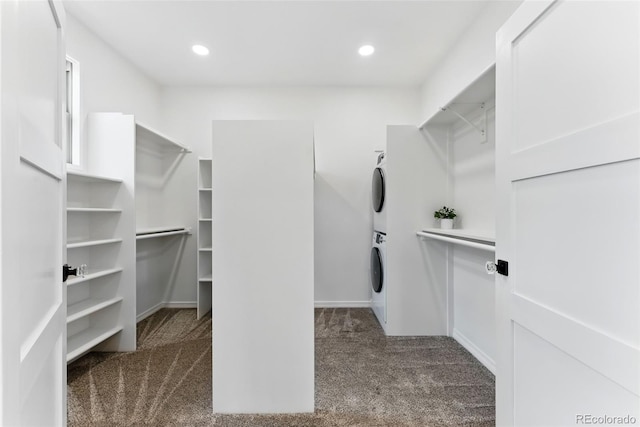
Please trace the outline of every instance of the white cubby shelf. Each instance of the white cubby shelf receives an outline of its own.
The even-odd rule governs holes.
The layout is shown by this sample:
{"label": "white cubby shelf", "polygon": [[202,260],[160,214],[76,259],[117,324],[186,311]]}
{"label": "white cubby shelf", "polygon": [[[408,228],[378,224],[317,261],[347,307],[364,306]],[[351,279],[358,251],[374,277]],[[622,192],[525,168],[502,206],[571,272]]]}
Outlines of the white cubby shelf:
{"label": "white cubby shelf", "polygon": [[90,272],[83,277],[70,276],[66,283],[67,286],[71,286],[103,277],[104,277],[121,272],[124,269],[120,268],[112,268],[96,271]]}
{"label": "white cubby shelf", "polygon": [[67,311],[67,323],[73,322],[116,304],[122,301],[123,297],[113,297],[115,298],[103,299],[97,299],[89,298],[68,306]]}
{"label": "white cubby shelf", "polygon": [[83,172],[75,170],[67,170],[67,179],[81,182],[90,183],[123,183],[122,179],[108,177],[100,175]]}
{"label": "white cubby shelf", "polygon": [[89,351],[94,347],[110,338],[123,330],[123,326],[114,326],[116,327],[104,328],[89,328],[82,331],[69,337],[67,343],[67,355],[66,359],[67,363],[71,362]]}
{"label": "white cubby shelf", "polygon": [[124,240],[120,238],[114,238],[112,239],[107,239],[95,240],[85,241],[73,243],[67,243],[67,249],[72,249],[90,247],[110,244],[119,243]]}
{"label": "white cubby shelf", "polygon": [[77,208],[73,207],[75,208],[67,208],[67,212],[70,213],[121,213],[123,209],[103,208]]}

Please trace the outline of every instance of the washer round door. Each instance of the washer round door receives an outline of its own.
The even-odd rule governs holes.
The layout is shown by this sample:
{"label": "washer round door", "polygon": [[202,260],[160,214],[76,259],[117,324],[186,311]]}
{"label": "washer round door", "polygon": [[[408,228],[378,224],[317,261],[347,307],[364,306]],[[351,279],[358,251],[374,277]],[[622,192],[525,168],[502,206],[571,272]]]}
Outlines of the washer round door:
{"label": "washer round door", "polygon": [[381,212],[384,206],[385,194],[385,188],[384,173],[382,169],[378,167],[374,169],[372,180],[372,198],[373,208],[375,212]]}
{"label": "washer round door", "polygon": [[379,294],[382,290],[384,280],[382,258],[379,250],[377,247],[373,247],[371,251],[371,283],[373,291]]}

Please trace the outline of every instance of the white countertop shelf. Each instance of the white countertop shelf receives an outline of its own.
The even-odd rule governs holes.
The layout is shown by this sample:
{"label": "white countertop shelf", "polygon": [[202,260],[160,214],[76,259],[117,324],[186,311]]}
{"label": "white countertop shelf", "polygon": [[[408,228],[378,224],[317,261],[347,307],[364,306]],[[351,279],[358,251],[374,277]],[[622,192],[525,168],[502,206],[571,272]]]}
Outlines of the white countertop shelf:
{"label": "white countertop shelf", "polygon": [[122,242],[122,238],[115,238],[113,239],[109,239],[97,240],[87,241],[72,243],[67,244],[67,249],[71,249],[78,248],[95,246],[109,244]]}
{"label": "white countertop shelf", "polygon": [[91,272],[87,274],[83,277],[77,277],[73,276],[73,278],[69,278],[66,283],[68,287],[70,286],[89,281],[102,277],[115,274],[124,270],[121,268],[111,268],[113,269],[108,269]]}
{"label": "white countertop shelf", "polygon": [[122,179],[113,178],[72,170],[67,170],[67,179],[90,183],[122,183]]}
{"label": "white countertop shelf", "polygon": [[420,237],[432,239],[474,248],[486,250],[495,252],[495,234],[491,232],[482,230],[452,229],[427,228],[417,232],[416,234]]}
{"label": "white countertop shelf", "polygon": [[102,342],[123,330],[122,326],[117,326],[112,328],[88,328],[68,338],[67,347],[67,354],[66,359],[67,363],[72,361]]}
{"label": "white countertop shelf", "polygon": [[69,207],[71,208],[67,208],[67,212],[70,213],[121,213],[123,209],[101,208],[89,208],[73,207]]}
{"label": "white countertop shelf", "polygon": [[192,233],[190,229],[182,226],[177,226],[175,227],[158,227],[152,228],[140,229],[136,231],[136,239],[139,240],[162,237],[177,235],[188,234]]}
{"label": "white countertop shelf", "polygon": [[90,299],[84,300],[72,305],[67,308],[67,323],[70,323],[84,317],[118,303],[122,301],[124,297],[116,297],[109,299]]}

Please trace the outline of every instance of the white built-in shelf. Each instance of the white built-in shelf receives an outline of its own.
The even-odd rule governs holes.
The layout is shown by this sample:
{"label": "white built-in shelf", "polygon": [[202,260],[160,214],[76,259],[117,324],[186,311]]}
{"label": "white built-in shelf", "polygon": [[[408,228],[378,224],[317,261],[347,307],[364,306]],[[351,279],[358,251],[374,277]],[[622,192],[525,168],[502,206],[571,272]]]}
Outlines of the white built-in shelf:
{"label": "white built-in shelf", "polygon": [[122,183],[122,179],[119,179],[102,176],[73,170],[68,170],[67,175],[68,179],[72,179],[76,181],[91,183],[101,182],[116,183]]}
{"label": "white built-in shelf", "polygon": [[156,143],[162,148],[166,150],[180,151],[182,152],[191,153],[190,149],[171,138],[156,130],[155,130],[148,126],[136,121],[136,126],[137,132],[141,135],[147,137],[144,139],[152,140]]}
{"label": "white built-in shelf", "polygon": [[190,229],[183,227],[159,227],[155,228],[140,229],[136,231],[136,239],[138,240],[154,238],[178,235],[190,234]]}
{"label": "white built-in shelf", "polygon": [[208,222],[212,221],[212,218],[199,218],[199,221],[210,221]]}
{"label": "white built-in shelf", "polygon": [[67,324],[72,322],[118,303],[122,301],[122,296],[109,299],[87,299],[71,305],[67,309]]}
{"label": "white built-in shelf", "polygon": [[487,231],[483,231],[460,229],[445,229],[429,228],[416,233],[419,237],[428,238],[464,246],[491,251],[495,252],[495,234]]}
{"label": "white built-in shelf", "polygon": [[72,243],[67,244],[67,249],[72,249],[77,248],[97,246],[101,245],[117,243],[122,242],[122,238],[115,238],[113,239],[107,239],[87,241]]}
{"label": "white built-in shelf", "polygon": [[211,192],[212,190],[212,188],[199,188],[199,191],[206,192]]}
{"label": "white built-in shelf", "polygon": [[449,106],[460,115],[465,116],[479,107],[479,104],[489,101],[495,97],[496,86],[495,81],[495,65],[492,65],[479,77],[447,104],[442,106],[420,126],[422,128],[428,125],[448,126],[461,119],[460,117],[451,111],[446,110]]}
{"label": "white built-in shelf", "polygon": [[199,278],[199,281],[202,282],[212,282],[212,276],[210,273],[209,275],[203,276]]}
{"label": "white built-in shelf", "polygon": [[78,208],[70,207],[72,208],[67,208],[67,212],[70,213],[121,213],[122,209],[100,208]]}
{"label": "white built-in shelf", "polygon": [[97,345],[123,330],[124,328],[120,326],[109,328],[88,328],[72,336],[68,337],[67,348],[67,354],[66,359],[67,363],[72,361],[90,350]]}
{"label": "white built-in shelf", "polygon": [[113,269],[108,269],[92,272],[87,274],[83,277],[77,277],[69,278],[66,283],[67,286],[72,286],[84,282],[93,280],[102,277],[115,274],[124,270],[121,268],[111,268]]}
{"label": "white built-in shelf", "polygon": [[202,247],[204,248],[199,248],[199,251],[207,252],[211,252],[212,251],[212,247]]}

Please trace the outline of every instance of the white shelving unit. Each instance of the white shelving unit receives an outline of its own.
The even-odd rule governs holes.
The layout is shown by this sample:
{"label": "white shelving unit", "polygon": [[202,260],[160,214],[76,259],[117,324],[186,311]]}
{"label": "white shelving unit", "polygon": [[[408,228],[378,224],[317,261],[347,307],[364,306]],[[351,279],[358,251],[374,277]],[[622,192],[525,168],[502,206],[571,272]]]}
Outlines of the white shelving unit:
{"label": "white shelving unit", "polygon": [[495,67],[490,67],[445,105],[444,105],[420,126],[427,142],[439,147],[438,151],[446,161],[446,168],[443,172],[447,190],[436,206],[421,211],[429,213],[443,205],[454,207],[458,214],[455,221],[456,229],[424,228],[425,221],[414,229],[420,248],[426,256],[443,258],[434,268],[445,266],[447,273],[443,281],[447,287],[448,333],[469,351],[491,371],[495,372],[496,339],[495,334],[495,278],[485,272],[486,262],[494,261],[495,252]]}
{"label": "white shelving unit", "polygon": [[188,239],[194,226],[193,218],[185,217],[183,205],[190,202],[186,197],[184,189],[194,185],[187,182],[182,167],[193,159],[186,155],[192,151],[176,140],[132,118],[135,153],[135,165],[134,169],[135,183],[136,261],[136,284],[137,300],[136,315],[138,321],[162,308],[178,303],[180,307],[195,306],[194,291],[191,296],[186,296],[177,285],[182,278],[181,258],[186,250]]}
{"label": "white shelving unit", "polygon": [[[135,326],[141,313],[150,314],[171,298],[169,290],[179,268],[179,258],[184,250],[185,241],[193,225],[180,216],[185,201],[180,199],[185,185],[175,178],[189,148],[151,127],[136,121],[133,115],[118,113],[90,113],[87,122],[88,151],[84,172],[70,172],[70,182],[77,186],[93,186],[68,199],[68,234],[67,247],[70,265],[88,264],[89,272],[84,278],[70,278],[68,285],[70,305],[92,299],[101,309],[68,324],[70,359],[95,348],[81,342],[110,344],[98,348],[113,351],[132,351],[136,349]],[[96,331],[92,335],[84,332],[90,326]],[[91,322],[85,321],[85,317],[90,317]]]}
{"label": "white shelving unit", "polygon": [[197,270],[198,274],[197,297],[197,317],[200,318],[210,311],[212,306],[212,159],[200,158],[198,164],[198,253]]}
{"label": "white shelving unit", "polygon": [[127,311],[122,302],[131,296],[132,283],[126,281],[132,276],[125,274],[126,258],[131,256],[126,250],[133,240],[127,227],[127,217],[132,215],[133,209],[122,179],[69,170],[67,174],[67,246],[67,263],[75,267],[86,264],[89,271],[82,277],[70,276],[66,282],[67,300],[67,363],[92,350],[127,351],[135,349],[135,331],[131,322],[127,320]]}
{"label": "white shelving unit", "polygon": [[184,152],[187,153],[191,153],[191,150],[170,137],[138,121],[134,124],[136,125],[137,140],[143,140],[152,141],[152,143],[164,150]]}

